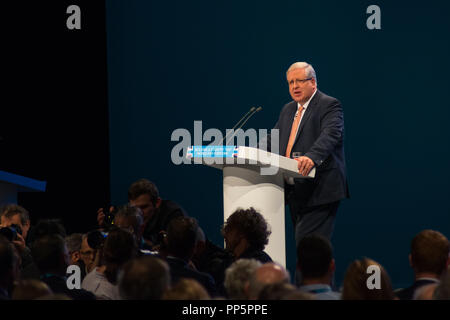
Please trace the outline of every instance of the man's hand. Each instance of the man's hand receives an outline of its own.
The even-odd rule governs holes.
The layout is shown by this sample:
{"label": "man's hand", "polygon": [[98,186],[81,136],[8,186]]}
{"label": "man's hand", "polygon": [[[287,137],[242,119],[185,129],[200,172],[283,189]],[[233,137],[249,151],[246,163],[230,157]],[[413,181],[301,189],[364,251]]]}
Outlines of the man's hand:
{"label": "man's hand", "polygon": [[99,208],[97,212],[97,221],[99,226],[102,227],[103,227],[105,217],[105,213],[103,212],[103,208]]}
{"label": "man's hand", "polygon": [[305,156],[303,156],[294,159],[298,162],[298,169],[300,174],[304,176],[307,176],[310,172],[311,170],[314,166],[314,162],[309,158]]}
{"label": "man's hand", "polygon": [[13,245],[14,244],[20,253],[21,252],[26,248],[24,247],[26,246],[24,238],[19,234],[17,232],[17,240],[12,241]]}

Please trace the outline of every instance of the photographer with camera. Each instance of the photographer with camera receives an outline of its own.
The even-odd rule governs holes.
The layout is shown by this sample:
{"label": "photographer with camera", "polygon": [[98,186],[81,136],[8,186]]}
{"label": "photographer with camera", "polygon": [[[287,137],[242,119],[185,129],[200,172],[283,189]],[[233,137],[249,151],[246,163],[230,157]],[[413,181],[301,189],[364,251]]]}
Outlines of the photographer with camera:
{"label": "photographer with camera", "polygon": [[[167,231],[167,227],[170,221],[175,218],[187,215],[183,209],[177,204],[170,200],[164,200],[160,198],[158,189],[154,183],[146,179],[140,179],[132,184],[128,191],[128,195],[129,205],[139,208],[142,212],[143,218],[142,233],[147,249],[153,250],[157,249],[160,244],[161,235],[161,231]],[[100,227],[106,228],[112,224],[116,212],[114,206],[109,206],[106,208],[100,208],[97,212],[97,220]]]}
{"label": "photographer with camera", "polygon": [[0,209],[0,234],[1,234],[15,245],[21,258],[21,269],[25,268],[33,262],[31,254],[31,250],[27,247],[26,242],[27,237],[30,226],[30,220],[28,211],[24,208],[15,204],[8,204]]}

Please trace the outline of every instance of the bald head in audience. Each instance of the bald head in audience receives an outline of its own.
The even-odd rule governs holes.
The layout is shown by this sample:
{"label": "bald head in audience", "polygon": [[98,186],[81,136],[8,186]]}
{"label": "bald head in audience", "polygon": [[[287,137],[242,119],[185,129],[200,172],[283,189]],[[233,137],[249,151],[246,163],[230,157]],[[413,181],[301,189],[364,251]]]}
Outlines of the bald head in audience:
{"label": "bald head in audience", "polygon": [[290,279],[290,276],[287,270],[283,267],[275,263],[265,263],[255,270],[254,274],[250,277],[247,289],[247,296],[250,300],[254,300],[258,298],[260,292],[266,285],[280,283],[289,283]]}

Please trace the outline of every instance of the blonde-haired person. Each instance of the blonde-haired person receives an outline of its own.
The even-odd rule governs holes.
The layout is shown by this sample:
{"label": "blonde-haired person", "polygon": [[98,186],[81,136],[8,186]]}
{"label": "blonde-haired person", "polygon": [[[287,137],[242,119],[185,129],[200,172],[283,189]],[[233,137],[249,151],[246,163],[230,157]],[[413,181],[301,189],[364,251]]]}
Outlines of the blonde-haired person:
{"label": "blonde-haired person", "polygon": [[[372,259],[366,258],[362,259],[353,261],[347,269],[343,284],[343,288],[341,298],[343,300],[396,300],[388,274],[382,265]],[[368,283],[373,283],[369,277],[375,276],[375,273],[368,268],[371,266],[375,266],[373,269],[380,271],[379,276],[379,288],[369,286]]]}

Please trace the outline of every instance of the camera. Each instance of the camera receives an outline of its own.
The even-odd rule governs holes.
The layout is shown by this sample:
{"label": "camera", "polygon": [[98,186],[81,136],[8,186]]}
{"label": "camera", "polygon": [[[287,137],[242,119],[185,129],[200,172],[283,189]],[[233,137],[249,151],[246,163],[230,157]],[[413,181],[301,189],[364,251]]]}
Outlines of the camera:
{"label": "camera", "polygon": [[89,246],[94,249],[96,250],[100,249],[103,245],[108,234],[99,230],[94,230],[87,233],[87,241]]}
{"label": "camera", "polygon": [[[114,225],[114,221],[115,215],[117,212],[117,206],[108,205],[103,208],[103,211],[105,215],[104,222],[104,227],[107,229]],[[112,207],[112,209],[110,212],[110,208]]]}
{"label": "camera", "polygon": [[23,235],[22,234],[22,230],[20,226],[16,224],[13,224],[8,227],[0,227],[0,235],[2,235],[7,239],[10,241],[14,241],[19,239],[18,238],[17,234]]}

